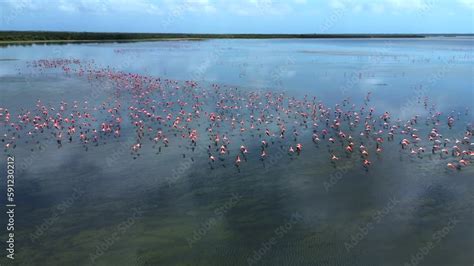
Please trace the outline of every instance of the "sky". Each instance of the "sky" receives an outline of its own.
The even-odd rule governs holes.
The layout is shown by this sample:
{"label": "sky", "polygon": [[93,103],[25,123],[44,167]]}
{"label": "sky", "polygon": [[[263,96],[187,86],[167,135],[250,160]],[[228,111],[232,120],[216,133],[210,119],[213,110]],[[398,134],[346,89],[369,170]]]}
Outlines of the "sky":
{"label": "sky", "polygon": [[348,33],[474,33],[474,0],[302,0],[0,0],[1,17],[0,30],[39,30],[70,31],[111,32],[156,32],[179,33]]}

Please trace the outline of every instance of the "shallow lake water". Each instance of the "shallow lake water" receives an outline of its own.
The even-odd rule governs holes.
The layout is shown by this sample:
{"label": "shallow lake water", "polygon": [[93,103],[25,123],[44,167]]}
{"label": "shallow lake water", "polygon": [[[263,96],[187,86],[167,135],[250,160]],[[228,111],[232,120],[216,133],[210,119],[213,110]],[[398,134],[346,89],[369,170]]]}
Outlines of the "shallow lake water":
{"label": "shallow lake water", "polygon": [[[144,147],[139,157],[133,160],[125,133],[123,138],[112,139],[105,144],[85,150],[80,144],[71,143],[60,148],[48,141],[41,147],[21,142],[9,153],[16,158],[16,265],[406,265],[473,265],[474,169],[471,165],[459,171],[446,170],[446,161],[427,153],[423,158],[411,157],[401,152],[399,142],[384,143],[385,152],[374,160],[368,172],[353,157],[336,166],[329,162],[326,143],[314,148],[309,137],[303,141],[304,153],[296,159],[289,159],[285,152],[267,161],[251,160],[237,171],[232,165],[210,169],[205,152],[194,152],[193,160],[182,157],[182,143],[176,143],[159,155],[149,146]],[[474,39],[434,38],[430,39],[312,40],[223,40],[12,46],[0,48],[0,107],[7,107],[13,114],[34,106],[39,98],[44,104],[76,100],[98,105],[111,94],[106,84],[56,71],[41,70],[28,66],[33,59],[77,58],[92,65],[128,72],[183,81],[194,80],[203,85],[220,84],[246,91],[273,91],[296,97],[315,96],[331,107],[346,98],[360,106],[370,90],[372,96],[369,105],[379,113],[388,112],[404,121],[417,114],[425,118],[429,113],[417,99],[428,97],[437,110],[447,114],[451,113],[458,119],[454,127],[441,126],[446,138],[462,138],[467,124],[473,122],[474,76]],[[6,240],[6,230],[1,230],[0,237]],[[0,191],[3,196],[6,188],[2,184]],[[2,213],[2,224],[7,222]]]}

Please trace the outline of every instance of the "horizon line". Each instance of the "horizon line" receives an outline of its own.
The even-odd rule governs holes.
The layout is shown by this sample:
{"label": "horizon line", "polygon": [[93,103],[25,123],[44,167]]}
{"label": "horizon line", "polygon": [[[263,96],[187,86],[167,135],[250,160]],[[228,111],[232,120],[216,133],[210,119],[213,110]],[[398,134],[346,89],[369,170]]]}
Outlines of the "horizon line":
{"label": "horizon line", "polygon": [[6,30],[0,29],[0,32],[36,32],[69,33],[103,33],[110,34],[108,33],[131,34],[164,34],[187,35],[287,35],[291,36],[298,35],[318,35],[322,36],[339,35],[426,35],[474,35],[474,33],[445,33],[441,32],[437,33],[425,33],[421,32],[417,33],[380,33],[376,32],[370,33],[310,33],[247,33],[243,32],[235,33],[209,33],[203,32],[199,33],[179,32],[142,32],[120,31],[82,31],[70,30],[72,31],[64,30]]}

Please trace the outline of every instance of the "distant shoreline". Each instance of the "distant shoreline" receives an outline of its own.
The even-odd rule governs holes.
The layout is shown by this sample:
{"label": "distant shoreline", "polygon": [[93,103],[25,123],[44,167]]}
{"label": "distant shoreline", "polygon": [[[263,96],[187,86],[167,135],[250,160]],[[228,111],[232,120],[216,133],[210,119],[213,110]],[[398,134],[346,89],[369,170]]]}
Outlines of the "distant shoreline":
{"label": "distant shoreline", "polygon": [[44,31],[0,31],[0,45],[19,45],[42,44],[91,43],[116,42],[134,42],[157,41],[197,41],[211,39],[353,39],[414,38],[445,37],[474,37],[474,34],[197,34],[175,33],[123,33],[101,32],[66,32]]}
{"label": "distant shoreline", "polygon": [[65,44],[72,43],[70,44],[79,43],[115,43],[138,42],[144,42],[167,41],[196,41],[207,40],[203,38],[167,38],[155,39],[149,38],[151,39],[122,39],[90,40],[62,40],[58,39],[52,40],[24,40],[6,41],[0,40],[0,46],[5,45],[20,45],[43,44]]}

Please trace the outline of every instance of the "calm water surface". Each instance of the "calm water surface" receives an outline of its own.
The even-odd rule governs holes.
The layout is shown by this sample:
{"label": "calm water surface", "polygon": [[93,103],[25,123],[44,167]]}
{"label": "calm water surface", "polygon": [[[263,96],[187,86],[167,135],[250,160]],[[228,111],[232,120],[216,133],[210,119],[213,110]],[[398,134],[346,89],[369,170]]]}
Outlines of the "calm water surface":
{"label": "calm water surface", "polygon": [[[328,161],[326,151],[320,152],[307,143],[305,156],[292,161],[281,155],[264,167],[260,161],[250,162],[239,173],[232,167],[209,170],[206,154],[195,155],[194,162],[183,158],[178,149],[157,155],[150,147],[145,147],[139,159],[132,160],[126,140],[115,140],[86,152],[80,145],[66,145],[59,150],[54,144],[32,152],[29,145],[19,145],[13,152],[17,160],[16,191],[16,265],[393,265],[403,265],[418,254],[417,265],[473,265],[474,173],[472,166],[454,173],[445,169],[446,162],[426,156],[420,160],[401,155],[398,143],[386,143],[386,151],[367,173],[358,163],[348,163],[335,168]],[[473,122],[474,76],[474,39],[369,40],[211,40],[207,41],[13,46],[0,49],[0,105],[16,112],[35,105],[37,99],[47,102],[86,100],[98,104],[109,95],[104,85],[53,71],[44,72],[28,67],[28,61],[40,59],[75,58],[103,67],[178,80],[196,80],[202,84],[214,83],[238,87],[243,90],[274,90],[296,96],[313,95],[332,106],[346,98],[359,105],[369,90],[373,93],[370,105],[380,112],[389,111],[395,116],[406,120],[416,114],[427,115],[417,98],[426,96],[441,112],[459,114],[461,121],[452,130],[444,129],[446,138],[462,136],[466,123]],[[449,227],[448,233],[440,237],[439,232]],[[0,234],[4,246],[5,229]],[[471,109],[469,115],[464,114],[466,106]],[[1,185],[1,195],[5,195],[5,186]],[[2,213],[2,224],[7,220]]]}

